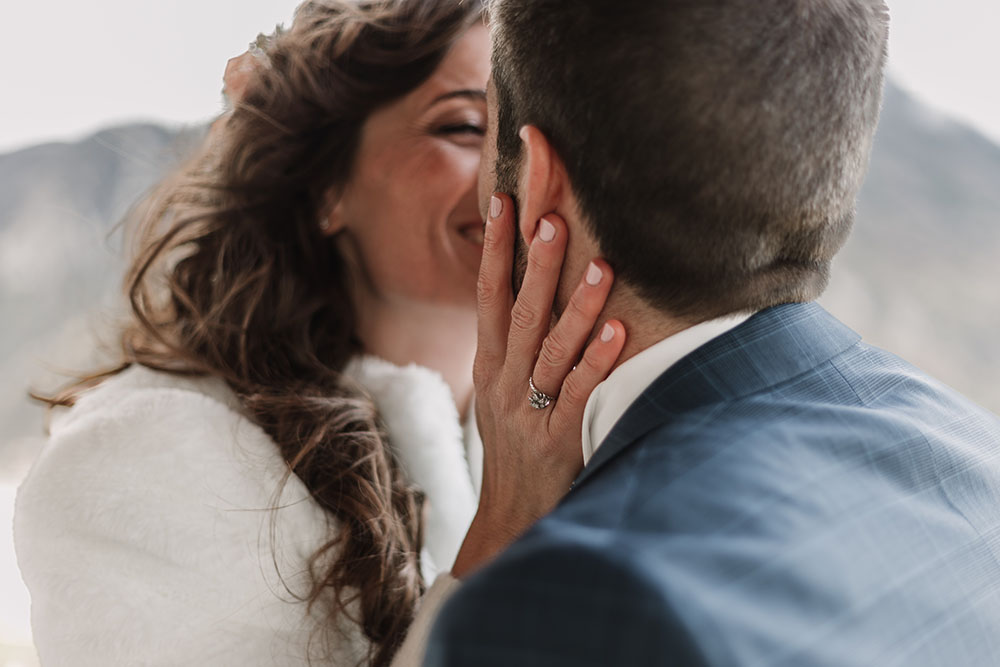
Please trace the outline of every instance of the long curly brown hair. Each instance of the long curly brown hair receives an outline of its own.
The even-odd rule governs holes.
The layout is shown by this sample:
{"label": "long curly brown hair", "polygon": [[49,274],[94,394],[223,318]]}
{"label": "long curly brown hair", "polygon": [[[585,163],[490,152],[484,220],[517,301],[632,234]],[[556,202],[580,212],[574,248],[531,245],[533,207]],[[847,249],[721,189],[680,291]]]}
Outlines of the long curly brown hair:
{"label": "long curly brown hair", "polygon": [[405,634],[425,585],[419,571],[422,495],[405,481],[381,431],[373,403],[347,387],[341,374],[350,359],[361,352],[347,262],[318,224],[350,177],[363,125],[373,111],[413,90],[432,74],[448,50],[484,14],[479,0],[308,0],[299,7],[291,28],[277,33],[267,46],[267,60],[243,98],[195,158],[164,180],[132,213],[138,248],[125,282],[132,315],[121,336],[123,359],[116,367],[84,379],[47,402],[70,406],[81,392],[135,363],[172,374],[221,377],[238,397],[247,415],[274,439],[288,465],[335,521],[330,539],[310,560],[312,587],[305,598],[311,609],[327,605],[331,629],[341,614],[356,618],[369,641],[368,665],[387,665]]}

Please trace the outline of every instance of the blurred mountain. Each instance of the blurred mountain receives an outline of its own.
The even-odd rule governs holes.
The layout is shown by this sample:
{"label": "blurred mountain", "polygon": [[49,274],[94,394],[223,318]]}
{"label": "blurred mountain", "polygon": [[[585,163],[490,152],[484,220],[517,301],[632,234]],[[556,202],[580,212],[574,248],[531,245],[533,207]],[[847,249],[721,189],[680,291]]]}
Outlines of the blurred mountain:
{"label": "blurred mountain", "polygon": [[[855,233],[836,263],[834,278],[823,304],[874,343],[896,352],[994,410],[1000,412],[1000,301],[996,287],[1000,282],[1000,148],[968,128],[938,115],[890,84],[869,175],[861,200]],[[106,312],[114,301],[123,268],[119,234],[108,236],[129,206],[200,140],[198,131],[180,132],[152,125],[134,125],[103,131],[80,143],[44,145],[0,156],[0,307],[0,474],[19,457],[21,469],[37,446],[25,437],[40,434],[43,413],[24,398],[28,383],[50,382],[53,368],[87,369],[96,332],[108,326]]]}
{"label": "blurred mountain", "polygon": [[896,86],[888,86],[883,113],[874,148],[869,175],[860,198],[855,231],[836,262],[831,285],[823,300],[824,305],[871,342],[898,354],[996,412],[1000,412],[1000,176],[1000,147],[976,132],[925,107]]}
{"label": "blurred mountain", "polygon": [[154,125],[131,125],[101,131],[81,142],[45,144],[0,156],[0,340],[0,478],[15,477],[35,451],[27,438],[41,433],[43,411],[26,399],[27,388],[41,382],[51,387],[54,374],[46,370],[87,370],[94,359],[92,350],[101,318],[115,300],[124,267],[120,234],[111,233],[128,209],[148,188],[195,147],[203,130],[172,130]]}

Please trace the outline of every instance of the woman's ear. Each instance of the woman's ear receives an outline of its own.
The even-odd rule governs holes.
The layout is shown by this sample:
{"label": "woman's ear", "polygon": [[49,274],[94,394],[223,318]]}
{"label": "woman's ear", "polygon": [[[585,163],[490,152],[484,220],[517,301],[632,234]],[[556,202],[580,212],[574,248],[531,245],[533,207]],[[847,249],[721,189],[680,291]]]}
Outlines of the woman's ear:
{"label": "woman's ear", "polygon": [[327,193],[319,222],[319,226],[321,233],[325,236],[334,236],[345,228],[346,224],[345,222],[343,198],[332,190]]}
{"label": "woman's ear", "polygon": [[518,132],[522,142],[523,165],[518,186],[519,220],[520,231],[526,244],[530,245],[535,233],[538,220],[547,213],[558,212],[568,185],[565,167],[546,136],[536,126],[526,125]]}

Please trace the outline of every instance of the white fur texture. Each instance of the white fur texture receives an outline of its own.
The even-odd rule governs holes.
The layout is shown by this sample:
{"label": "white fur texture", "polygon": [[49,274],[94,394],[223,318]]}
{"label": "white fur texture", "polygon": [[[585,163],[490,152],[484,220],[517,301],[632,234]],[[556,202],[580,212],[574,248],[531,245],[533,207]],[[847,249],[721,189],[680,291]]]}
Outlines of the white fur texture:
{"label": "white fur texture", "polygon": [[[306,560],[336,529],[294,476],[278,498],[274,497],[286,468],[273,440],[238,412],[234,395],[219,381],[182,379],[136,367],[104,383],[54,422],[50,441],[19,492],[15,516],[15,539],[21,570],[32,596],[32,626],[41,661],[46,667],[100,665],[305,665],[317,624],[289,591],[304,591]],[[436,566],[449,567],[476,507],[457,413],[447,386],[435,372],[415,367],[401,369],[378,360],[366,359],[353,364],[349,372],[369,391],[379,408],[396,452],[411,479],[426,492],[432,508],[428,517],[425,572],[432,581]],[[366,646],[360,629],[345,619],[331,655],[313,654],[323,664],[354,665]]]}
{"label": "white fur texture", "polygon": [[425,581],[432,582],[439,572],[451,568],[477,507],[477,499],[468,460],[476,460],[476,450],[482,450],[477,435],[464,444],[464,435],[452,394],[439,374],[429,369],[414,365],[402,368],[377,358],[367,357],[350,364],[346,372],[368,391],[377,405],[394,451],[407,476],[425,491],[427,498],[424,551],[422,556]]}

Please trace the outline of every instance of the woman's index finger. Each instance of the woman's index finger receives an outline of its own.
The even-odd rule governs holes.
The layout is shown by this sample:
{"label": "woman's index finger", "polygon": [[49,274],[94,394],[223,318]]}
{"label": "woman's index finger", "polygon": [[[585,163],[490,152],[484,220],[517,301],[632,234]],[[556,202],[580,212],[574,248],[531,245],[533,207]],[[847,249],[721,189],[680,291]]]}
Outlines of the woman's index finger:
{"label": "woman's index finger", "polygon": [[513,302],[513,290],[511,282],[514,257],[514,243],[515,225],[512,200],[505,195],[497,194],[491,198],[484,237],[483,253],[479,274],[477,290],[478,334],[478,355],[493,359],[502,360],[505,356],[507,338],[510,325],[510,312]]}

